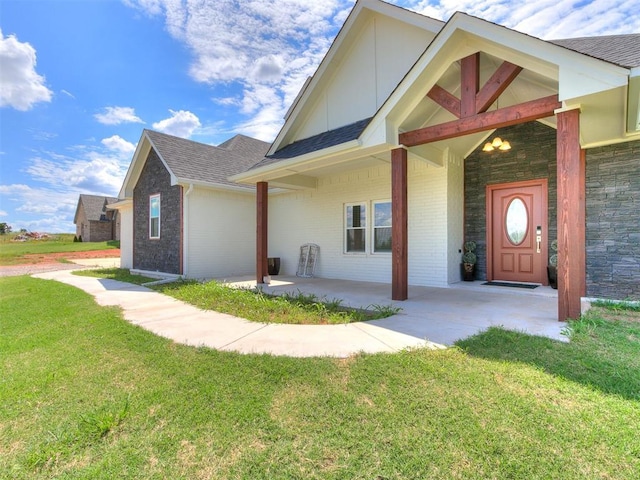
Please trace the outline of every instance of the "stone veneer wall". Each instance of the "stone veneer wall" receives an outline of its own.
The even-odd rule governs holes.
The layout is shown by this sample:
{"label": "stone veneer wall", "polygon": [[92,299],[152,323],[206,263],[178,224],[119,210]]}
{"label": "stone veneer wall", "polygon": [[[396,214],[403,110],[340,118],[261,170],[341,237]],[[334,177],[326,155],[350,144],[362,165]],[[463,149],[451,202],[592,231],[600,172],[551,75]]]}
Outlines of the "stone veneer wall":
{"label": "stone veneer wall", "polygon": [[604,147],[595,148],[587,150],[586,171],[586,220],[587,296],[614,299],[640,299],[640,140]]}
{"label": "stone veneer wall", "polygon": [[[133,218],[134,234],[133,257],[133,268],[136,269],[176,274],[181,274],[182,198],[182,187],[170,185],[170,175],[154,150],[151,149],[134,190],[133,199]],[[160,239],[149,239],[149,195],[161,193]]]}
{"label": "stone veneer wall", "polygon": [[506,152],[481,152],[482,145],[465,159],[465,234],[465,241],[474,240],[478,246],[476,253],[478,257],[476,279],[486,279],[486,264],[487,260],[486,243],[486,185],[515,182],[544,178],[548,180],[548,204],[549,208],[548,223],[548,234],[549,244],[557,235],[556,212],[557,208],[556,151],[556,130],[536,122],[532,122],[497,130],[489,139],[498,136],[510,142],[512,149]]}

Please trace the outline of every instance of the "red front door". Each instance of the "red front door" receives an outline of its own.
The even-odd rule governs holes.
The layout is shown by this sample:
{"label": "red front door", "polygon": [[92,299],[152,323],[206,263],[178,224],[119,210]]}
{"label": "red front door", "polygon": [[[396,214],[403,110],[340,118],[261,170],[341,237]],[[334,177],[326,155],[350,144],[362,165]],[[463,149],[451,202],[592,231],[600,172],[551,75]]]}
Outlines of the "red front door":
{"label": "red front door", "polygon": [[547,284],[546,268],[547,264],[547,181],[542,180],[531,181],[487,186],[487,271],[489,280],[522,282]]}

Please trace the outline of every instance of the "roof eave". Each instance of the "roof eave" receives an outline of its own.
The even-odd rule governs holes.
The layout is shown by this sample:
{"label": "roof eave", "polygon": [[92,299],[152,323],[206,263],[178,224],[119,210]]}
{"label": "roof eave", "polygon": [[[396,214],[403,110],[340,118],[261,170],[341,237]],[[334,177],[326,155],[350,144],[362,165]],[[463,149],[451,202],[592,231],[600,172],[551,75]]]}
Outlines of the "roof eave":
{"label": "roof eave", "polygon": [[240,193],[252,193],[254,190],[254,188],[248,185],[229,185],[185,178],[176,178],[176,182],[171,185],[180,185],[184,187],[195,186],[211,189],[228,191]]}
{"label": "roof eave", "polygon": [[120,210],[132,207],[133,205],[133,199],[131,198],[122,198],[124,199],[120,199],[116,202],[112,203],[107,206],[107,209],[116,210]]}
{"label": "roof eave", "polygon": [[308,164],[321,161],[326,158],[358,149],[362,143],[358,138],[350,141],[346,142],[285,160],[281,160],[275,163],[249,170],[245,172],[231,176],[228,180],[239,183],[252,184],[261,181],[267,181],[270,179],[278,177],[280,173],[285,172],[289,175],[294,169],[303,167]]}
{"label": "roof eave", "polygon": [[[151,143],[145,128],[139,140],[121,188],[118,195],[119,198],[133,197],[133,189],[141,172],[142,166],[140,162],[145,160],[151,148]],[[141,161],[140,158],[144,158]]]}
{"label": "roof eave", "polygon": [[636,67],[630,70],[629,81],[627,107],[627,133],[632,134],[636,134],[640,133],[640,67]]}

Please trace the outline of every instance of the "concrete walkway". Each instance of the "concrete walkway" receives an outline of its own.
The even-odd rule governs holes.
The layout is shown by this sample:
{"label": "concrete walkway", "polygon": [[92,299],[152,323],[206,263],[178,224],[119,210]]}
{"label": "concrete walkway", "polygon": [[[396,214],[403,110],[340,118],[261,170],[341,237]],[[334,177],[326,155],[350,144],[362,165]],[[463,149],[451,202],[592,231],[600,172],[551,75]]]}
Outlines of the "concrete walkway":
{"label": "concrete walkway", "polygon": [[442,348],[442,346],[427,340],[376,325],[370,322],[339,325],[297,325],[265,324],[252,322],[225,314],[202,310],[146,288],[116,281],[75,275],[68,271],[55,271],[32,275],[38,278],[59,281],[81,289],[95,297],[96,302],[103,306],[121,306],[125,319],[154,333],[181,343],[194,346],[206,346],[220,350],[244,353],[264,353],[296,357],[312,357],[319,356],[346,357],[359,352],[393,352],[412,347]]}

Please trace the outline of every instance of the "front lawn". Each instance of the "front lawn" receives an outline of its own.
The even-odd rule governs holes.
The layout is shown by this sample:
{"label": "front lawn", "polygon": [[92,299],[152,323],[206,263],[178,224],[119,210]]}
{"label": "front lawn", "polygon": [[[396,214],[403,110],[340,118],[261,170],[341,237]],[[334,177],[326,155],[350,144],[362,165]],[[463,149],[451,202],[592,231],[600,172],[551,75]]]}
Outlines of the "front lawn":
{"label": "front lawn", "polygon": [[[345,359],[301,359],[231,353],[179,345],[125,322],[118,309],[99,307],[88,294],[63,284],[26,277],[0,277],[0,477],[16,479],[134,479],[146,478],[297,479],[552,478],[575,479],[596,478],[635,479],[640,468],[640,392],[635,388],[617,388],[616,383],[635,381],[629,360],[640,356],[640,324],[636,313],[610,322],[597,319],[577,329],[571,344],[550,341],[542,346],[533,337],[499,340],[510,354],[504,358],[486,337],[478,336],[457,349],[408,351],[396,354],[359,355]],[[607,361],[611,372],[620,372],[619,380],[603,385],[597,363],[576,376],[574,366],[594,356]],[[559,353],[546,359],[549,348]],[[562,364],[560,352],[570,360]]]}

